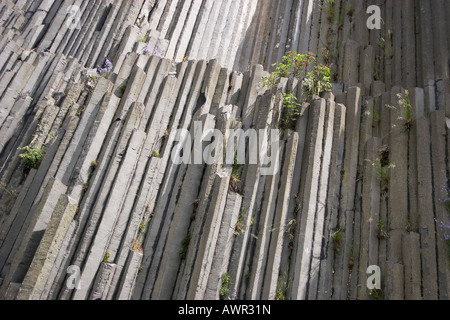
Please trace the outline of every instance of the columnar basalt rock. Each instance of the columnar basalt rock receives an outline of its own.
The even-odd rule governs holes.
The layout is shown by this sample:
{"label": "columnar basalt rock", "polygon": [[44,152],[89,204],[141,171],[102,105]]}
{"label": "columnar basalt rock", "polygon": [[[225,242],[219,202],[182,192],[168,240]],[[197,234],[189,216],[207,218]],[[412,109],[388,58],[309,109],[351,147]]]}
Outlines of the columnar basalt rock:
{"label": "columnar basalt rock", "polygon": [[[251,0],[222,1],[204,0],[111,0],[97,1],[13,0],[0,3],[0,299],[99,299],[103,300],[152,299],[438,299],[447,300],[450,288],[449,233],[449,154],[450,146],[449,25],[445,17],[449,10],[444,0],[389,1]],[[288,52],[316,53],[319,62],[330,67],[333,90],[316,96],[307,96],[301,79],[283,78],[272,88],[263,85],[261,79],[270,75]],[[295,95],[300,113],[292,128],[284,128],[281,120],[288,110],[286,94]],[[368,5],[380,6],[381,29],[368,29]],[[367,288],[368,266],[380,266],[381,289]],[[238,145],[229,150],[232,135],[245,137],[245,163],[238,163]],[[223,137],[223,150],[203,153],[218,141],[198,135],[208,129]],[[39,160],[31,167],[22,160],[27,146],[40,151]],[[271,129],[279,143],[262,155],[260,147],[268,142]],[[80,271],[81,286],[71,286],[70,267]],[[210,163],[220,151],[235,162]],[[274,171],[267,176],[267,164],[259,161],[270,154]],[[257,154],[258,163],[248,161]]]}

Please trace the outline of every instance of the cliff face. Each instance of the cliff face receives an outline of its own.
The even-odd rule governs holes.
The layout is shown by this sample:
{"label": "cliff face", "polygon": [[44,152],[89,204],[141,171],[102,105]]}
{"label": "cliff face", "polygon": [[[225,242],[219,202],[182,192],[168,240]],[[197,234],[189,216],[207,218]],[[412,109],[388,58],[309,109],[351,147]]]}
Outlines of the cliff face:
{"label": "cliff face", "polygon": [[[450,7],[442,0],[329,1],[309,0],[235,0],[231,1],[189,0],[88,1],[20,0],[0,2],[0,298],[5,299],[298,299],[448,299],[450,284],[449,126],[450,118]],[[312,52],[332,70],[333,91],[304,99],[301,79],[282,79],[277,88],[262,87],[261,78],[269,75],[288,51]],[[212,140],[195,141],[196,133],[210,131],[224,138],[224,145],[231,148],[231,163],[216,163],[211,153],[203,152]],[[302,103],[302,115],[293,129],[280,129],[284,92],[293,93]],[[240,165],[233,160],[236,151],[228,137],[230,131],[245,134],[255,131],[258,140],[248,139],[245,162]],[[269,144],[271,164],[279,169],[267,174],[261,163],[247,160],[263,143]],[[376,4],[381,10],[381,29],[368,29],[366,8]],[[380,290],[367,288],[368,266],[379,266],[381,281]],[[177,164],[175,157],[192,160]],[[201,161],[194,161],[199,148]]]}

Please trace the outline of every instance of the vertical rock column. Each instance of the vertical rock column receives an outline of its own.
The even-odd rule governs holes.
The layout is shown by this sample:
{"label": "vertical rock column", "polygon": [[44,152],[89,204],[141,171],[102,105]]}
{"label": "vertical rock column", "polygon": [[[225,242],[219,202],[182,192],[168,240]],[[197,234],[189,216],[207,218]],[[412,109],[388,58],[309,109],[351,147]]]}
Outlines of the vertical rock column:
{"label": "vertical rock column", "polygon": [[341,179],[344,156],[346,108],[343,104],[336,104],[335,114],[334,118],[333,147],[331,151],[331,166],[326,209],[326,216],[323,233],[325,238],[325,244],[322,251],[323,259],[321,259],[319,285],[317,295],[317,299],[322,300],[327,300],[331,299],[332,293],[333,270],[335,251],[332,235],[336,232],[338,225],[339,202],[341,197]]}
{"label": "vertical rock column", "polygon": [[450,225],[450,217],[445,205],[439,202],[439,197],[445,197],[447,194],[439,194],[443,189],[446,190],[448,185],[448,181],[446,167],[446,133],[450,130],[446,127],[445,120],[445,110],[437,110],[431,113],[430,121],[431,129],[431,151],[432,159],[433,185],[435,192],[434,198],[436,231],[437,260],[438,272],[438,277],[439,299],[449,300],[450,278],[449,274],[450,270],[449,252],[450,248],[444,239],[445,231],[448,235],[448,229],[446,230],[441,227],[442,222],[445,226]]}
{"label": "vertical rock column", "polygon": [[417,204],[419,219],[420,247],[421,251],[422,285],[423,289],[422,296],[424,300],[436,300],[438,296],[438,278],[436,261],[437,261],[436,251],[435,226],[432,194],[429,192],[433,189],[432,182],[431,153],[430,147],[431,143],[430,136],[430,121],[426,118],[422,117],[416,120],[417,152],[417,169],[417,175],[418,187]]}
{"label": "vertical rock column", "polygon": [[360,251],[358,277],[359,286],[358,289],[358,299],[365,300],[369,298],[366,285],[367,279],[367,268],[371,265],[378,265],[378,228],[380,204],[380,177],[375,173],[379,150],[381,146],[381,139],[377,138],[371,138],[366,144],[364,159],[365,159],[363,173],[361,230]]}
{"label": "vertical rock column", "polygon": [[309,277],[308,300],[315,300],[317,297],[319,285],[320,264],[322,259],[322,254],[325,249],[323,242],[324,229],[326,217],[326,203],[328,194],[329,182],[331,170],[331,161],[333,146],[334,123],[336,107],[333,96],[332,99],[326,99],[326,115],[324,124],[323,149],[321,159],[321,169],[317,202],[315,225],[314,226],[314,235],[312,249],[311,267]]}
{"label": "vertical rock column", "polygon": [[348,260],[350,256],[353,238],[353,225],[355,206],[356,182],[359,154],[358,150],[359,144],[361,109],[361,89],[358,87],[352,87],[348,89],[346,111],[345,151],[343,173],[341,184],[342,196],[340,200],[340,206],[339,219],[337,228],[342,234],[342,240],[339,240],[340,244],[335,257],[335,273],[333,281],[334,294],[332,298],[339,299],[346,299],[347,295],[347,289],[349,266]]}
{"label": "vertical rock column", "polygon": [[408,185],[407,181],[408,173],[408,135],[406,127],[406,119],[404,119],[406,112],[405,110],[406,106],[398,102],[400,99],[398,95],[405,96],[398,87],[393,87],[391,94],[391,103],[395,109],[391,109],[391,129],[389,137],[389,148],[390,146],[389,160],[391,167],[389,170],[389,194],[387,220],[387,226],[390,238],[388,244],[387,260],[395,262],[401,262],[401,234],[405,232],[409,216],[408,207]]}
{"label": "vertical rock column", "polygon": [[66,195],[61,195],[58,202],[55,207],[50,220],[37,249],[29,269],[24,279],[20,290],[17,297],[18,300],[36,299],[40,299],[40,295],[48,278],[51,269],[63,240],[66,232],[76,212],[77,206],[76,202]]}
{"label": "vertical rock column", "polygon": [[290,298],[296,300],[302,300],[306,298],[307,294],[307,285],[309,278],[311,258],[313,246],[314,224],[316,217],[317,202],[318,198],[322,153],[323,151],[323,144],[324,126],[326,106],[325,100],[322,99],[313,101],[309,114],[309,119],[307,135],[309,138],[307,142],[307,151],[304,156],[306,160],[303,164],[303,170],[300,190],[299,195],[302,206],[298,214],[300,217],[297,222],[296,234],[294,240],[294,248],[291,258],[291,271],[292,284]]}

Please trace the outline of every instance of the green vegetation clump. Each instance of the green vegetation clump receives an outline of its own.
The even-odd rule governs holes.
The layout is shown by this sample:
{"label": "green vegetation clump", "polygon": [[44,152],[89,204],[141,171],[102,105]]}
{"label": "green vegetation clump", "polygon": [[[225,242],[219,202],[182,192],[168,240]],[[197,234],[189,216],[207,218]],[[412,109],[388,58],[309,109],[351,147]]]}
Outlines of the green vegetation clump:
{"label": "green vegetation clump", "polygon": [[221,280],[221,284],[219,292],[221,298],[223,299],[228,296],[229,296],[230,292],[231,277],[228,273],[224,273],[226,274],[223,274]]}
{"label": "green vegetation clump", "polygon": [[27,169],[38,169],[44,155],[43,148],[26,146],[18,149],[24,151],[24,153],[20,154],[19,155],[20,159],[21,157],[23,161],[24,162]]}
{"label": "green vegetation clump", "polygon": [[183,239],[181,245],[182,247],[179,252],[179,256],[182,261],[186,259],[188,249],[191,237],[190,233],[188,233]]}
{"label": "green vegetation clump", "polygon": [[337,231],[332,234],[333,246],[333,247],[335,251],[339,251],[340,249],[341,244],[343,239],[343,236],[341,228],[340,227]]}
{"label": "green vegetation clump", "polygon": [[[261,83],[263,87],[271,87],[278,86],[282,78],[297,78],[301,81],[301,85],[304,93],[309,97],[316,95],[320,95],[326,92],[330,92],[332,88],[330,69],[327,65],[317,64],[317,58],[315,54],[311,52],[304,54],[300,54],[294,51],[290,51],[283,57],[281,62],[277,65],[276,70],[267,77],[261,77]],[[282,116],[280,122],[280,127],[292,129],[295,128],[296,123],[301,114],[301,102],[297,102],[297,97],[291,92],[283,92],[283,107]]]}
{"label": "green vegetation clump", "polygon": [[109,263],[110,255],[111,254],[107,251],[106,251],[103,258],[102,262],[105,263]]}
{"label": "green vegetation clump", "polygon": [[159,158],[160,158],[160,154],[157,150],[153,150],[152,153],[152,157]]}

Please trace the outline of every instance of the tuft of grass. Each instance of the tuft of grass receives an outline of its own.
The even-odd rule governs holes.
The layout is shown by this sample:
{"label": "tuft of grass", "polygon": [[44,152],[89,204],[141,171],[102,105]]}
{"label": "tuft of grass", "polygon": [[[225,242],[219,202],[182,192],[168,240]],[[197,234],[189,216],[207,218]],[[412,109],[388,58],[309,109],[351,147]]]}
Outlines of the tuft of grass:
{"label": "tuft of grass", "polygon": [[380,239],[387,239],[388,237],[387,229],[386,224],[384,220],[380,219],[377,224],[378,231],[377,236]]}
{"label": "tuft of grass", "polygon": [[192,234],[188,233],[187,234],[183,239],[181,244],[181,248],[179,252],[179,256],[182,261],[186,259],[187,254],[189,245],[191,239],[191,235]]}
{"label": "tuft of grass", "polygon": [[234,162],[232,166],[232,172],[230,180],[230,187],[233,192],[240,193],[242,192],[242,185],[241,180],[242,172],[244,167],[242,164],[238,164],[237,157],[237,151],[234,158]]}
{"label": "tuft of grass", "polygon": [[368,162],[369,162],[373,168],[374,171],[380,180],[381,184],[381,193],[383,194],[387,193],[388,190],[389,176],[390,169],[392,169],[396,167],[394,163],[390,163],[387,159],[383,159],[384,157],[380,158],[382,159],[378,158],[373,161],[369,159],[364,160]]}
{"label": "tuft of grass", "polygon": [[336,1],[334,0],[327,0],[326,3],[326,16],[329,23],[331,24],[334,22],[336,13]]}
{"label": "tuft of grass", "polygon": [[109,263],[110,255],[111,254],[107,251],[106,251],[103,258],[102,262],[105,263]]}
{"label": "tuft of grass", "polygon": [[333,235],[331,235],[333,242],[333,247],[336,252],[340,250],[340,248],[343,238],[343,236],[341,228],[339,226],[338,230],[331,234]]}
{"label": "tuft of grass", "polygon": [[142,235],[144,232],[147,225],[149,221],[149,220],[142,219],[142,220],[139,225],[138,232],[139,235]]}
{"label": "tuft of grass", "polygon": [[90,167],[92,171],[96,169],[98,165],[98,161],[96,160],[95,160],[91,162]]}
{"label": "tuft of grass", "polygon": [[146,43],[148,39],[148,35],[149,37],[148,33],[142,33],[142,31],[140,31],[137,39],[137,42],[141,42]]}
{"label": "tuft of grass", "polygon": [[224,273],[221,278],[221,283],[219,293],[221,298],[223,299],[229,296],[230,292],[231,277],[228,273]]}
{"label": "tuft of grass", "polygon": [[285,281],[279,280],[277,283],[277,287],[276,291],[275,300],[287,300],[287,293],[289,286],[289,284]]}
{"label": "tuft of grass", "polygon": [[152,153],[152,157],[160,158],[160,154],[157,150],[153,150]]}
{"label": "tuft of grass", "polygon": [[246,209],[242,208],[236,224],[234,233],[235,235],[239,235],[244,234],[246,230],[245,221],[246,215],[245,210]]}
{"label": "tuft of grass", "polygon": [[383,293],[381,289],[370,289],[369,292],[369,296],[371,300],[383,300]]}

